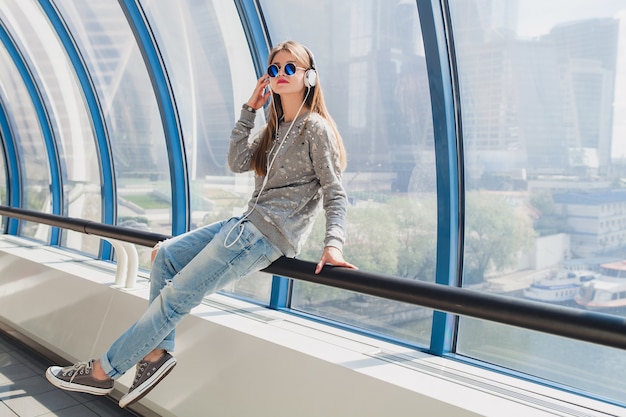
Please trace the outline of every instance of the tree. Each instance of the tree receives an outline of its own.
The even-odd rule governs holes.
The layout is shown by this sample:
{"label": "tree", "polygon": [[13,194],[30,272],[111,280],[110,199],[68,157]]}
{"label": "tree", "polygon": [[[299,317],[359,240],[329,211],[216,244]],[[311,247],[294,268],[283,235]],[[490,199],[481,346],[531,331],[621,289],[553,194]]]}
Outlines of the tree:
{"label": "tree", "polygon": [[394,217],[397,229],[396,238],[399,242],[397,267],[395,275],[425,281],[434,281],[435,275],[436,259],[437,225],[436,200],[434,195],[419,201],[404,197],[395,197],[389,200],[389,209]]}
{"label": "tree", "polygon": [[387,204],[366,202],[350,208],[347,219],[347,227],[348,239],[344,251],[347,260],[366,271],[392,274],[396,271],[398,260],[398,251],[400,244],[397,238],[398,232],[398,226]]}
{"label": "tree", "polygon": [[529,246],[534,236],[531,219],[521,205],[516,205],[513,200],[508,200],[500,195],[478,191],[466,194],[465,230],[464,281],[468,285],[483,282],[485,274],[490,267],[500,269],[514,265],[518,252]]}
{"label": "tree", "polygon": [[567,222],[567,218],[557,212],[552,195],[548,190],[535,192],[530,199],[530,204],[537,210],[537,215],[534,224],[534,228],[540,236],[545,236],[558,233],[567,233],[572,231],[571,227]]}

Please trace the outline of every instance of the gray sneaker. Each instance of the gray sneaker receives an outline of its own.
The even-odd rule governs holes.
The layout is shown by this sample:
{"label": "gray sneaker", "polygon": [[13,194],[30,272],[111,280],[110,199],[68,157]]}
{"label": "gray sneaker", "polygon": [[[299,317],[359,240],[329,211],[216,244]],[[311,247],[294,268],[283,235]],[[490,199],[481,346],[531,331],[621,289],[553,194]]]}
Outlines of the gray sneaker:
{"label": "gray sneaker", "polygon": [[119,402],[119,406],[123,408],[139,400],[149,393],[172,369],[176,364],[176,360],[173,356],[166,352],[161,358],[153,362],[141,361],[136,365],[136,373],[134,381],[127,394],[122,397]]}
{"label": "gray sneaker", "polygon": [[66,390],[87,393],[97,395],[104,395],[108,394],[113,390],[114,382],[112,379],[106,380],[98,380],[93,377],[93,367],[94,359],[87,362],[79,362],[71,366],[66,367],[54,366],[48,368],[46,372],[46,377],[50,383],[57,387]]}

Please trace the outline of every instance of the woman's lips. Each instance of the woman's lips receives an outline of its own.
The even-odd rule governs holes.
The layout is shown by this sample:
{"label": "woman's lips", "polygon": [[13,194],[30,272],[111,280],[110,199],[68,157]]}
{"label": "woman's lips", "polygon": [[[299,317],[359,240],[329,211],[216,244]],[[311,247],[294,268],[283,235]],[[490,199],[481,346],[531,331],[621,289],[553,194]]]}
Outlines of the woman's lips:
{"label": "woman's lips", "polygon": [[288,82],[288,81],[284,79],[280,79],[276,82],[279,84],[287,84]]}

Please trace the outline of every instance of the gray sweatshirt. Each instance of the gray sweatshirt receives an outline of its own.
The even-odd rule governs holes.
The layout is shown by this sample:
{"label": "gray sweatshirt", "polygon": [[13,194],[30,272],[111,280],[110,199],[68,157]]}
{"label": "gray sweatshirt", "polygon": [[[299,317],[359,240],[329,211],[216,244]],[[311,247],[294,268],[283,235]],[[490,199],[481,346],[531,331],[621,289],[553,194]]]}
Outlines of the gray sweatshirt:
{"label": "gray sweatshirt", "polygon": [[[326,230],[324,244],[342,249],[345,238],[344,225],[347,203],[347,197],[341,181],[342,177],[335,137],[333,131],[325,120],[318,113],[304,113],[297,118],[286,139],[285,136],[292,122],[281,122],[278,128],[278,137],[268,155],[268,162],[275,157],[268,173],[266,183],[263,188],[265,177],[255,175],[255,188],[248,205],[248,219],[288,257],[295,257],[300,251],[311,231],[319,206],[323,205],[326,216]],[[248,140],[253,127],[256,114],[244,109],[231,134],[228,161],[230,169],[236,173],[251,171],[251,159],[259,139],[258,135],[250,144]]]}

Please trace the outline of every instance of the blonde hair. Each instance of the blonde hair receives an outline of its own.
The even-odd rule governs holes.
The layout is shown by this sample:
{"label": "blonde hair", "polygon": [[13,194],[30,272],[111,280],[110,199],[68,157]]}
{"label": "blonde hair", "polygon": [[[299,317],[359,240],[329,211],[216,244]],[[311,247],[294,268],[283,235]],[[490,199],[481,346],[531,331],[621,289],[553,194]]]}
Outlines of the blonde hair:
{"label": "blonde hair", "polygon": [[[273,92],[270,105],[276,112],[275,117],[269,117],[267,124],[263,132],[261,133],[259,143],[252,156],[252,167],[255,171],[257,175],[263,176],[267,174],[267,154],[270,147],[276,131],[278,122],[283,115],[282,103],[279,95]],[[306,96],[306,106],[310,111],[318,114],[327,121],[333,131],[339,153],[340,167],[343,171],[347,164],[346,154],[342,139],[334,121],[328,111],[325,104],[318,74],[315,86],[311,87],[309,93],[305,88],[303,100]],[[294,41],[287,41],[279,44],[271,50],[268,59],[268,66],[272,62],[276,54],[281,51],[286,51],[291,53],[299,64],[308,69],[314,67],[313,58],[304,46]]]}

